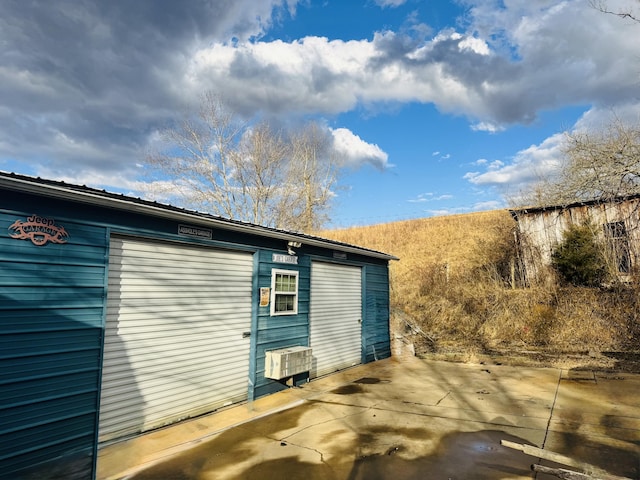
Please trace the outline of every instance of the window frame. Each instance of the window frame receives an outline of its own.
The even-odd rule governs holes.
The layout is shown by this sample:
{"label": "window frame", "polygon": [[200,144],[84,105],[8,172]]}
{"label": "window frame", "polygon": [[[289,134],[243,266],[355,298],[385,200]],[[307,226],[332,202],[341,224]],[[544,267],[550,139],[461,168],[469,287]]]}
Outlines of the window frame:
{"label": "window frame", "polygon": [[606,240],[610,251],[616,264],[616,269],[619,274],[626,275],[631,274],[632,265],[628,231],[624,221],[607,222],[603,225]]}
{"label": "window frame", "polygon": [[[271,287],[270,310],[271,316],[297,315],[298,311],[299,285],[299,272],[295,270],[280,269],[274,268],[271,272]],[[284,276],[284,275],[295,278],[295,291],[291,292],[287,291],[278,291],[276,288],[278,275]],[[276,311],[277,301],[278,297],[284,297],[282,296],[293,297],[293,310]]]}

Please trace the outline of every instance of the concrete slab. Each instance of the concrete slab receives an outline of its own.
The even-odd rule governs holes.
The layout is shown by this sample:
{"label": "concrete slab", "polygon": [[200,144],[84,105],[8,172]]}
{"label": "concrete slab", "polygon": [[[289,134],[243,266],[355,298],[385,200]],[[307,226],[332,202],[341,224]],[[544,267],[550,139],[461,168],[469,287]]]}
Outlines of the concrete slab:
{"label": "concrete slab", "polygon": [[530,466],[539,460],[500,445],[501,439],[526,444],[574,456],[623,477],[640,478],[640,401],[638,395],[640,375],[622,375],[591,372],[574,375],[560,369],[450,363],[409,358],[390,359],[349,369],[283,392],[102,448],[99,453],[98,479],[272,479],[407,479],[411,478],[480,479],[533,479]]}

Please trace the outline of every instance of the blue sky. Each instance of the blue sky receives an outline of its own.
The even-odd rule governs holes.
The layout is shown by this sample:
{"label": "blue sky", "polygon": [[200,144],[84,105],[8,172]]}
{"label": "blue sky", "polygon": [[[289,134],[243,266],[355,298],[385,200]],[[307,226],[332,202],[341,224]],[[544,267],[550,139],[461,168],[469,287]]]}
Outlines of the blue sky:
{"label": "blue sky", "polygon": [[[553,174],[562,163],[562,132],[603,127],[613,114],[626,121],[640,121],[640,23],[596,10],[585,0],[461,0],[448,2],[409,0],[227,0],[201,1],[139,0],[135,1],[61,0],[33,6],[30,2],[2,2],[0,14],[0,169],[139,195],[146,191],[139,164],[160,130],[206,91],[218,92],[236,111],[251,115],[259,112],[289,123],[302,117],[320,120],[349,162],[336,193],[331,226],[342,227],[501,208],[542,174]],[[609,10],[639,12],[638,0],[610,0],[604,3]]]}

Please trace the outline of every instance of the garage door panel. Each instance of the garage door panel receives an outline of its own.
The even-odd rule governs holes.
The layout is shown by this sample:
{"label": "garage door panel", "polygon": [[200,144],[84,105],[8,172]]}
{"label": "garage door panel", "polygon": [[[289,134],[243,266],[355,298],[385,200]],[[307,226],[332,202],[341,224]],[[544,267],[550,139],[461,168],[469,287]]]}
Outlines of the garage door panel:
{"label": "garage door panel", "polygon": [[310,344],[313,350],[314,364],[311,374],[312,377],[320,376],[361,363],[361,327],[362,305],[361,280],[362,273],[361,268],[336,264],[313,262],[311,270],[310,333]]}
{"label": "garage door panel", "polygon": [[100,442],[154,428],[215,409],[229,403],[246,399],[249,365],[249,340],[241,334],[251,329],[251,301],[253,266],[253,254],[177,244],[161,243],[123,237],[112,237],[110,253],[106,327],[100,421]]}

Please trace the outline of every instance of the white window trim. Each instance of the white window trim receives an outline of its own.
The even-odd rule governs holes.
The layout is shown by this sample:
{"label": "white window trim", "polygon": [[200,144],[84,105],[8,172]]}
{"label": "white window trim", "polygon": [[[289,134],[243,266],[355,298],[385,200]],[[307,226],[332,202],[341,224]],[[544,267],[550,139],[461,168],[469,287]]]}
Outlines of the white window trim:
{"label": "white window trim", "polygon": [[[295,270],[276,269],[272,269],[271,286],[270,312],[271,316],[294,315],[298,314],[298,304],[299,282],[299,272]],[[296,280],[296,288],[295,292],[276,292],[276,278],[277,274],[295,276]],[[276,305],[276,295],[289,295],[294,297],[294,311],[277,312],[275,311]]]}

